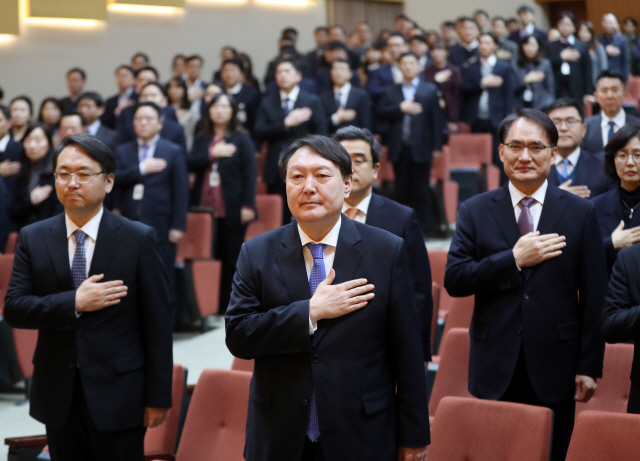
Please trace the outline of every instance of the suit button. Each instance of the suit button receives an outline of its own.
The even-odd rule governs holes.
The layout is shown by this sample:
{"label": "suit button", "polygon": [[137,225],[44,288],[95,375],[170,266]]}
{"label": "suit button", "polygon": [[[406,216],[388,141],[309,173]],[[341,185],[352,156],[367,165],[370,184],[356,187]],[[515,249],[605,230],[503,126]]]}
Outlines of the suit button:
{"label": "suit button", "polygon": [[314,355],[312,359],[313,364],[314,363],[317,363],[319,359],[317,355]]}
{"label": "suit button", "polygon": [[303,399],[302,401],[302,405],[305,407],[308,406],[308,401],[307,399]]}
{"label": "suit button", "polygon": [[526,292],[523,297],[524,297],[525,300],[529,299],[529,296]]}
{"label": "suit button", "polygon": [[523,334],[522,333],[522,328],[520,327],[518,327],[517,330],[516,330],[519,335]]}

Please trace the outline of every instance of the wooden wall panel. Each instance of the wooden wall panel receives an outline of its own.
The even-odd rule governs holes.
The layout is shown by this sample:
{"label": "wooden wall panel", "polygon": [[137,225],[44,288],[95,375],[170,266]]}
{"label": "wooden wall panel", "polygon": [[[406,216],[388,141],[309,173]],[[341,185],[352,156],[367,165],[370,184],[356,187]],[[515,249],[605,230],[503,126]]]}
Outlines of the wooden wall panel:
{"label": "wooden wall panel", "polygon": [[394,24],[394,17],[399,14],[403,13],[403,2],[393,1],[367,0],[330,0],[327,2],[328,12],[328,24],[340,24],[349,32],[354,29],[359,22],[364,20],[370,24],[375,37],[381,29],[387,28],[393,30]]}
{"label": "wooden wall panel", "polygon": [[107,0],[29,0],[29,17],[40,18],[65,18],[80,19],[103,20],[107,20]]}
{"label": "wooden wall panel", "polygon": [[617,15],[621,21],[628,16],[634,17],[635,19],[640,21],[640,1],[636,0],[586,0],[587,17],[594,25],[597,33],[602,33],[601,20],[603,15],[607,13],[613,13]]}
{"label": "wooden wall panel", "polygon": [[19,35],[20,30],[19,23],[19,0],[0,0],[0,34],[6,34]]}

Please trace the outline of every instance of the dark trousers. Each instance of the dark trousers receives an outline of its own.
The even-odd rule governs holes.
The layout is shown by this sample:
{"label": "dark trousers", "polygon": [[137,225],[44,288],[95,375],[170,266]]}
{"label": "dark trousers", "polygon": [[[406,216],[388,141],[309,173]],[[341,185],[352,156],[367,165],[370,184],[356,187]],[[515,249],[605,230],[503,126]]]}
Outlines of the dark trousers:
{"label": "dark trousers", "polygon": [[291,222],[292,216],[287,203],[286,189],[286,185],[282,180],[278,179],[276,183],[267,185],[267,189],[269,194],[276,194],[280,195],[283,199],[282,221],[282,225],[285,225]]}
{"label": "dark trousers", "polygon": [[169,285],[169,291],[170,303],[172,311],[172,317],[174,320],[174,326],[181,323],[178,319],[181,315],[178,311],[178,306],[176,282],[176,273],[175,264],[177,248],[176,244],[172,243],[167,240],[158,242],[163,262],[168,275]]}
{"label": "dark trousers", "polygon": [[573,398],[550,404],[542,402],[537,396],[531,384],[526,368],[523,350],[521,349],[515,371],[510,384],[505,393],[500,400],[504,401],[546,407],[552,410],[553,414],[553,427],[551,443],[551,461],[564,461],[567,453],[573,429],[575,416],[575,402]]}
{"label": "dark trousers", "polygon": [[632,382],[630,390],[627,409],[627,413],[632,414],[640,414],[640,388],[636,387]]}
{"label": "dark trousers", "polygon": [[229,302],[232,289],[232,283],[236,268],[237,262],[247,229],[247,225],[231,226],[227,226],[225,219],[217,219],[216,255],[222,264],[220,292],[219,313],[222,316],[226,311]]}
{"label": "dark trousers", "polygon": [[309,438],[305,436],[305,441],[301,461],[324,461],[324,457],[322,449],[322,444],[319,438],[316,442],[312,442]]}
{"label": "dark trousers", "polygon": [[395,186],[396,200],[400,203],[414,209],[418,221],[423,232],[426,233],[434,224],[430,216],[431,203],[430,196],[430,179],[431,163],[417,163],[413,161],[410,148],[409,146],[403,146],[399,160],[393,162],[393,166],[395,178]]}
{"label": "dark trousers", "polygon": [[78,372],[76,374],[74,395],[68,419],[62,427],[57,429],[46,426],[47,438],[51,459],[57,461],[81,460],[86,461],[144,461],[144,438],[146,430],[144,426],[118,431],[101,431],[94,424],[88,408]]}
{"label": "dark trousers", "polygon": [[478,119],[471,128],[473,133],[488,133],[492,135],[492,163],[500,169],[500,185],[507,183],[508,179],[504,171],[503,165],[499,155],[499,147],[500,141],[497,134],[497,130],[493,126],[490,120]]}

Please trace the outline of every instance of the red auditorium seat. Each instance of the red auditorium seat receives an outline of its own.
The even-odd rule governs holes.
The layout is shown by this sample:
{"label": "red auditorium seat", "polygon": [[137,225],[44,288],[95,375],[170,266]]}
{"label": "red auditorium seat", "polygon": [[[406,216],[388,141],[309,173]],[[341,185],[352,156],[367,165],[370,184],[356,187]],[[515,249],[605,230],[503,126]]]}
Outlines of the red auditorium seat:
{"label": "red auditorium seat", "polygon": [[438,158],[434,158],[431,171],[431,182],[434,186],[434,190],[436,195],[439,206],[439,215],[440,221],[450,225],[456,222],[458,209],[458,198],[459,188],[458,183],[450,179],[450,160],[451,154],[448,146],[443,146],[442,155]]}
{"label": "red auditorium seat", "polygon": [[565,461],[637,461],[640,456],[640,415],[615,413],[599,411],[583,411],[576,420],[567,456]]}
{"label": "red auditorium seat", "polygon": [[15,253],[16,245],[17,247],[18,233],[16,232],[11,232],[8,237],[5,248],[4,253],[8,254],[12,254]]}
{"label": "red auditorium seat", "polygon": [[177,243],[177,249],[176,262],[183,263],[187,260],[212,258],[212,222],[213,218],[210,212],[189,212],[187,215],[187,224],[184,237]]}
{"label": "red auditorium seat", "polygon": [[484,176],[483,185],[486,190],[492,190],[499,187],[500,170],[496,166],[492,164],[493,154],[492,135],[487,133],[459,133],[450,135],[448,144],[451,154],[451,169],[478,169],[479,175]]}
{"label": "red auditorium seat", "polygon": [[254,361],[255,360],[247,360],[234,357],[234,359],[231,370],[250,372],[253,373]]}
{"label": "red auditorium seat", "polygon": [[266,195],[256,195],[255,200],[258,215],[258,219],[249,224],[245,236],[245,242],[256,236],[277,228],[281,226],[282,222],[282,196],[275,194],[268,194]]}

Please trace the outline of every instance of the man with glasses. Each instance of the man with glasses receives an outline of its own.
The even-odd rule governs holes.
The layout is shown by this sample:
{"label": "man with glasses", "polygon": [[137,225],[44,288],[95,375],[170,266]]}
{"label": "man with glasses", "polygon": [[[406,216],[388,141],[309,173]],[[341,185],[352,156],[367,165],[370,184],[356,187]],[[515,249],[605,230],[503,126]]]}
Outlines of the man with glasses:
{"label": "man with glasses", "polygon": [[547,107],[546,112],[554,123],[558,131],[559,137],[557,145],[558,149],[558,155],[548,177],[549,184],[553,185],[584,198],[591,198],[606,192],[615,186],[615,182],[603,174],[603,158],[580,147],[586,133],[586,126],[583,122],[583,113],[578,102],[570,98],[559,98]]}
{"label": "man with glasses", "polygon": [[470,330],[469,392],[478,398],[507,401],[549,407],[554,413],[552,460],[564,460],[572,433],[576,401],[587,402],[596,390],[596,378],[602,376],[604,344],[599,334],[601,313],[607,282],[605,254],[593,203],[548,184],[547,178],[557,156],[558,131],[548,116],[534,109],[523,109],[504,120],[498,130],[500,141],[499,151],[509,182],[500,188],[474,197],[461,205],[454,237],[449,251],[444,284],[450,296],[475,296],[475,305]]}
{"label": "man with glasses", "polygon": [[20,233],[12,274],[5,301],[4,316],[13,328],[39,329],[30,396],[30,415],[45,425],[52,460],[106,459],[143,461],[144,457],[144,436],[146,428],[160,425],[168,416],[171,404],[172,362],[172,344],[167,275],[162,267],[160,252],[152,228],[132,222],[106,210],[102,202],[114,185],[115,156],[106,145],[89,134],[68,136],[56,151],[54,159],[56,193],[65,210],[64,214],[24,227]]}

